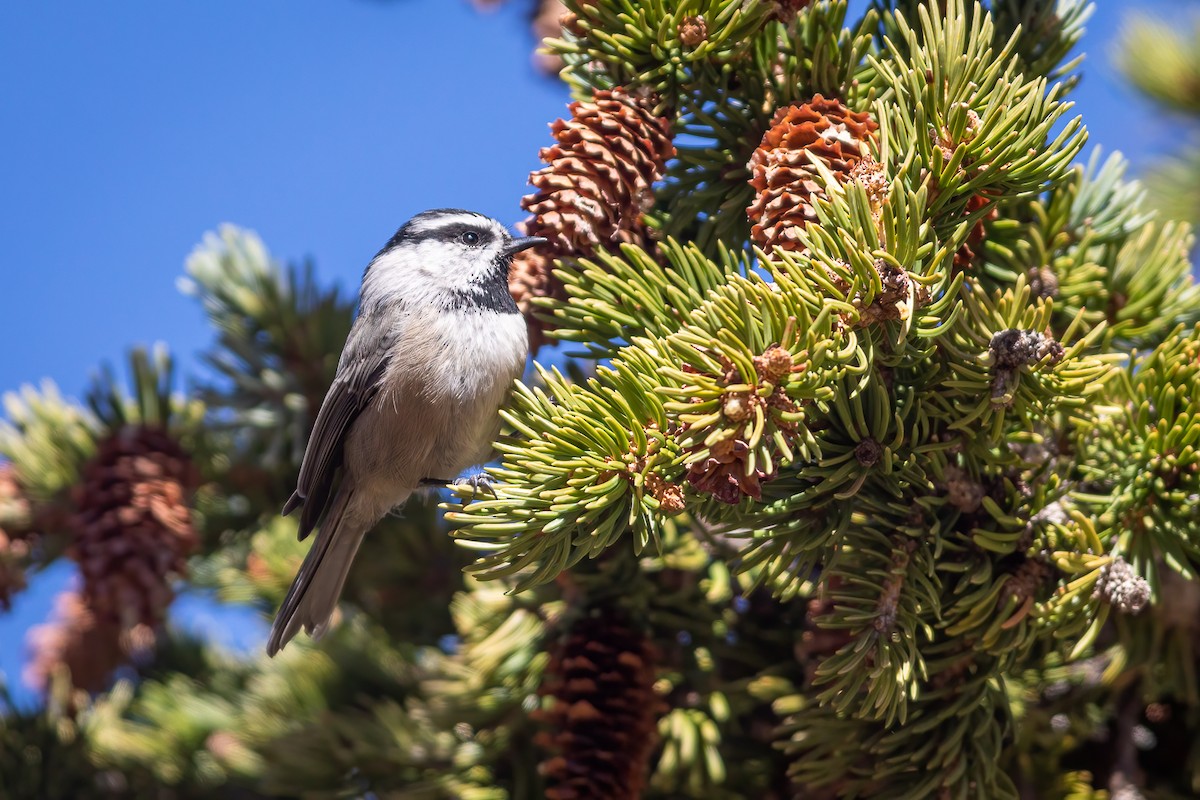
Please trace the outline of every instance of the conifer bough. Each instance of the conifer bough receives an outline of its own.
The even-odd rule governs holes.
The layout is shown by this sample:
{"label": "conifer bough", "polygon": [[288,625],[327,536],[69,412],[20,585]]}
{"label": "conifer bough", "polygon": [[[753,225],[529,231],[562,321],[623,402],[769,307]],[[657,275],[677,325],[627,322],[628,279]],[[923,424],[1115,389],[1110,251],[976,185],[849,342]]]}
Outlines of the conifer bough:
{"label": "conifer bough", "polygon": [[[1197,319],[1183,249],[1154,234],[1175,228],[1105,202],[1137,191],[1119,176],[1119,162],[1085,172],[1071,166],[1086,138],[1080,119],[1066,120],[1072,65],[1059,61],[1077,40],[1086,5],[1060,2],[1056,26],[1022,30],[1012,24],[1041,18],[1008,5],[882,3],[847,29],[845,3],[703,2],[629,4],[603,1],[578,5],[561,39],[549,43],[581,103],[618,92],[647,97],[670,124],[678,152],[655,177],[653,205],[639,209],[663,242],[609,235],[621,248],[580,247],[571,214],[601,214],[588,201],[540,218],[538,233],[561,241],[554,277],[562,286],[535,303],[547,334],[609,359],[583,384],[542,369],[505,414],[514,434],[502,442],[494,495],[464,497],[448,514],[460,542],[484,552],[470,571],[522,589],[563,575],[606,575],[609,563],[635,557],[650,596],[633,593],[624,613],[653,628],[657,565],[691,536],[734,572],[735,591],[770,591],[780,604],[807,603],[807,630],[826,644],[804,649],[803,670],[781,650],[761,654],[771,674],[789,676],[789,690],[766,701],[795,791],[833,797],[1017,797],[1020,783],[1114,787],[1130,778],[1068,771],[1063,741],[1034,763],[1019,761],[1036,727],[1007,742],[1012,726],[1036,726],[1038,676],[1088,662],[1127,663],[1127,636],[1153,622],[1163,572],[1194,582],[1196,480],[1189,467],[1200,433],[1196,387],[1156,402],[1119,376],[1186,362],[1187,322]],[[1108,410],[1144,403],[1175,433],[1170,444]],[[1148,260],[1169,288],[1125,291],[1132,264]],[[691,786],[689,796],[737,796],[719,768]],[[572,180],[568,163],[549,159],[534,185]],[[1093,726],[1124,710],[1093,694]],[[734,724],[726,719],[711,739],[717,759]],[[1152,330],[1154,307],[1171,322]],[[675,784],[658,762],[659,788]],[[1091,313],[1109,291],[1108,314]]]}

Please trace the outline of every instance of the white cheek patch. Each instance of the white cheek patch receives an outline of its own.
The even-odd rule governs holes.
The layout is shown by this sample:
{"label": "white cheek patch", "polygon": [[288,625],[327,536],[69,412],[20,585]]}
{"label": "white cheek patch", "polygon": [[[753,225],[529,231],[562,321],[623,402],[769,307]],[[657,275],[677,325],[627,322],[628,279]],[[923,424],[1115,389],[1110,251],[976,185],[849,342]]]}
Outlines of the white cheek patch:
{"label": "white cheek patch", "polygon": [[[506,234],[502,226],[486,218],[464,213],[423,220],[415,225],[413,238],[378,256],[368,269],[362,287],[362,304],[376,306],[400,300],[418,307],[441,306],[448,295],[479,291],[481,287],[497,280],[496,265]],[[458,242],[437,238],[437,231],[456,224],[490,229],[492,241],[485,246],[468,247]]]}
{"label": "white cheek patch", "polygon": [[424,304],[441,295],[460,287],[468,286],[478,269],[475,259],[466,257],[461,248],[450,243],[431,241],[408,247],[402,246],[380,256],[371,265],[364,280],[362,291],[364,304],[373,305],[401,298],[411,302]]}

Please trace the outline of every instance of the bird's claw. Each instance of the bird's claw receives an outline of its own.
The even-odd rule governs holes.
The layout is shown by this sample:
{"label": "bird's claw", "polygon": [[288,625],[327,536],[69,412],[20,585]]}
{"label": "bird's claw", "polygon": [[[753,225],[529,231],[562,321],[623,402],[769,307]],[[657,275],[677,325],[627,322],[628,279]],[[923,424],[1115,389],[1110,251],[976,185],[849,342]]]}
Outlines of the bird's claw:
{"label": "bird's claw", "polygon": [[498,496],[494,486],[494,479],[488,474],[482,471],[468,477],[465,483],[473,488],[474,494],[481,494],[482,490],[486,490],[494,498]]}
{"label": "bird's claw", "polygon": [[[471,487],[475,495],[481,494],[485,491],[497,498],[493,477],[482,471],[466,478],[462,483]],[[428,487],[446,488],[453,485],[456,481],[444,479],[425,478],[420,481],[421,486]]]}

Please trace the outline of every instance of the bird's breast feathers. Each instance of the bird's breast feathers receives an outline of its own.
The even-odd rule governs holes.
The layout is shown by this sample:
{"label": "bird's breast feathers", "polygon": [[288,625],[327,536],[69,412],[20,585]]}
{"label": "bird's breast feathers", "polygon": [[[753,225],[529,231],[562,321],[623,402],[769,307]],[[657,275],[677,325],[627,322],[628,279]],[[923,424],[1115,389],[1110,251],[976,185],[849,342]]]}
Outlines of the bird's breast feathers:
{"label": "bird's breast feathers", "polygon": [[397,344],[393,358],[396,374],[409,376],[413,383],[408,389],[428,399],[463,406],[481,405],[494,411],[513,382],[523,371],[528,351],[525,323],[521,315],[444,311],[416,322]]}

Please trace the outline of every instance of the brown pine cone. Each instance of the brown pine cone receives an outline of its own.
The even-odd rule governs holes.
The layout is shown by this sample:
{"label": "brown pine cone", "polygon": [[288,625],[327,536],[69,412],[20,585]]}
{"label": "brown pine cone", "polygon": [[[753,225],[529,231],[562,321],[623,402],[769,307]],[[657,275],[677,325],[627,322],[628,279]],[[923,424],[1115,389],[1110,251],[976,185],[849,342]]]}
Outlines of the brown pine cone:
{"label": "brown pine cone", "polygon": [[539,157],[549,165],[530,175],[530,181],[539,191],[522,199],[522,206],[535,215],[528,228],[528,234],[548,237],[559,254],[584,255],[623,241],[634,241],[641,237],[641,214],[653,205],[652,184],[662,177],[666,161],[674,155],[669,120],[653,116],[643,103],[622,89],[598,91],[591,102],[575,102],[570,105],[571,120],[558,120],[550,126],[557,143],[541,150]]}
{"label": "brown pine cone", "polygon": [[[540,297],[550,297],[560,300],[565,299],[564,287],[552,274],[555,256],[545,252],[549,247],[536,247],[518,253],[513,258],[509,274],[509,290],[526,321],[531,351],[535,353],[547,342],[543,322],[533,315],[536,310],[532,299]],[[529,223],[521,223],[517,227],[521,229],[526,228]]]}
{"label": "brown pine cone", "polygon": [[76,513],[71,522],[75,539],[71,553],[81,566],[84,599],[96,617],[125,629],[140,623],[154,627],[160,622],[173,597],[170,581],[186,574],[186,558],[198,545],[188,501],[198,479],[187,455],[171,436],[156,428],[128,426],[101,441],[96,456],[84,467],[82,484],[75,489]]}
{"label": "brown pine cone", "polygon": [[[539,47],[546,39],[561,38],[566,21],[575,17],[568,11],[564,0],[539,0],[532,8],[530,22],[535,41]],[[564,64],[559,56],[545,53],[535,50],[533,57],[534,66],[548,75],[558,74]],[[491,12],[505,0],[472,0],[473,5],[480,11]],[[587,5],[589,0],[577,0],[576,7]]]}
{"label": "brown pine cone", "polygon": [[69,589],[56,598],[54,616],[51,621],[31,628],[26,640],[30,655],[23,674],[24,683],[45,694],[50,688],[53,677],[61,669],[69,670],[72,687],[94,693],[104,689],[112,673],[125,659],[125,649],[122,645],[120,628],[114,623],[97,619],[79,593]]}
{"label": "brown pine cone", "polygon": [[791,21],[802,10],[811,4],[812,0],[770,0],[775,7],[772,16],[775,18],[785,22]]}
{"label": "brown pine cone", "polygon": [[[563,18],[568,12],[564,0],[540,0],[535,9],[531,25],[535,39],[539,47],[546,39],[561,38],[563,30]],[[555,75],[563,68],[563,62],[560,56],[539,51],[535,50],[533,57],[534,65],[541,71],[549,75]]]}
{"label": "brown pine cone", "polygon": [[657,740],[657,719],[664,705],[653,689],[655,678],[654,651],[647,637],[632,626],[618,609],[603,607],[576,621],[548,667],[542,693],[553,698],[547,710],[538,714],[548,728],[538,735],[537,743],[551,754],[539,767],[547,783],[546,797],[550,800],[581,800],[600,797],[606,800],[635,800],[642,795],[649,759]]}
{"label": "brown pine cone", "polygon": [[11,608],[11,598],[26,587],[25,568],[31,547],[31,535],[26,529],[30,515],[29,503],[17,480],[13,465],[0,462],[0,609],[7,610]]}
{"label": "brown pine cone", "polygon": [[11,598],[26,587],[25,566],[29,553],[28,543],[21,539],[11,538],[4,530],[0,528],[0,610],[7,611],[11,608]]}
{"label": "brown pine cone", "polygon": [[797,661],[804,669],[806,679],[811,685],[820,663],[851,642],[854,637],[850,631],[843,629],[821,627],[820,620],[832,614],[836,606],[830,597],[843,585],[841,578],[835,576],[820,582],[818,595],[808,600],[806,608],[806,613],[801,635],[794,645],[794,655]]}
{"label": "brown pine cone", "polygon": [[[976,222],[969,233],[966,241],[956,252],[953,258],[953,266],[955,273],[968,269],[973,265],[980,251],[986,236],[985,222],[997,218],[999,212],[994,206],[984,217]],[[967,202],[965,213],[969,214],[985,207],[989,199],[983,195],[975,194]]]}
{"label": "brown pine cone", "polygon": [[597,91],[592,101],[571,103],[571,120],[558,120],[550,126],[557,143],[540,151],[539,156],[548,165],[530,175],[530,182],[538,191],[522,199],[522,207],[534,215],[522,225],[527,235],[547,237],[550,245],[519,255],[510,276],[510,288],[530,323],[531,343],[535,350],[543,340],[540,322],[528,314],[530,296],[561,296],[561,286],[551,273],[554,258],[566,256],[586,257],[601,249],[614,249],[621,243],[645,244],[650,240],[641,217],[654,203],[652,185],[664,175],[666,161],[675,155],[668,120],[651,114],[645,103],[621,89]]}
{"label": "brown pine cone", "polygon": [[823,179],[809,160],[810,154],[818,159],[843,183],[849,181],[851,171],[870,151],[878,125],[867,113],[850,111],[838,100],[817,94],[806,104],[779,109],[747,165],[752,174],[750,184],[757,192],[756,200],[746,209],[752,225],[752,240],[768,252],[776,248],[798,250],[797,231],[817,219],[812,199],[825,196]]}

